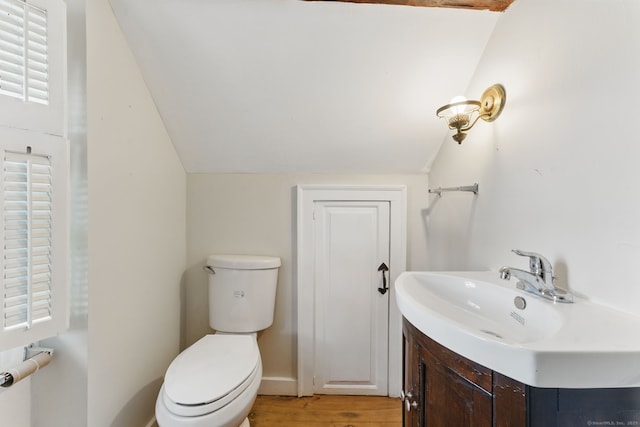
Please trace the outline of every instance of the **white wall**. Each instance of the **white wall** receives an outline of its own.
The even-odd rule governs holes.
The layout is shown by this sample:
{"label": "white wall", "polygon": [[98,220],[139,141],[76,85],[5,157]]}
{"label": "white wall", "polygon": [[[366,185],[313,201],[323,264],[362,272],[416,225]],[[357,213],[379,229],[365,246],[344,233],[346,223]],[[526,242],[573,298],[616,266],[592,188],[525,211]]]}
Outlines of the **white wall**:
{"label": "white wall", "polygon": [[[3,415],[2,422],[13,427],[27,427],[31,426],[31,378],[28,378],[7,389],[0,389],[0,410]],[[8,351],[0,352],[0,368],[3,372],[17,365],[23,361],[23,348],[17,348]]]}
{"label": "white wall", "polygon": [[88,427],[128,427],[145,425],[152,417],[161,379],[169,363],[178,352],[180,316],[179,291],[186,258],[186,175],[133,58],[115,20],[107,0],[87,0],[88,176],[89,188],[89,314],[88,335],[89,354],[88,373]]}
{"label": "white wall", "polygon": [[527,261],[509,252],[513,247],[545,254],[555,265],[559,283],[591,298],[640,315],[640,285],[640,201],[637,185],[640,180],[640,145],[635,134],[635,112],[640,93],[640,50],[637,45],[640,38],[640,3],[634,0],[605,1],[591,0],[516,0],[499,21],[476,71],[468,96],[478,95],[492,83],[501,82],[507,89],[507,103],[502,116],[495,123],[478,123],[461,146],[449,139],[441,149],[430,174],[431,184],[447,186],[480,182],[480,191],[477,199],[463,194],[445,195],[431,204],[428,218],[429,266],[434,269],[495,269],[502,265],[526,267]]}
{"label": "white wall", "polygon": [[71,149],[71,224],[70,327],[68,331],[58,337],[42,342],[42,346],[54,348],[54,356],[50,365],[32,377],[32,391],[31,395],[32,415],[31,427],[39,426],[54,427],[85,427],[87,420],[87,374],[88,352],[87,324],[88,310],[88,243],[87,238],[88,224],[87,167],[86,68],[85,0],[66,0],[67,5],[68,51],[68,133]]}
{"label": "white wall", "polygon": [[410,269],[425,269],[426,263],[425,227],[422,214],[427,202],[427,177],[421,174],[411,175],[325,175],[302,174],[189,174],[188,179],[188,266],[183,294],[184,314],[183,346],[189,345],[211,331],[208,324],[208,300],[207,275],[202,269],[209,254],[220,253],[261,254],[282,257],[277,293],[274,325],[258,336],[264,367],[263,393],[296,394],[297,353],[295,306],[296,300],[293,265],[295,256],[295,186],[299,184],[365,184],[406,185],[408,190],[408,227],[407,262]]}

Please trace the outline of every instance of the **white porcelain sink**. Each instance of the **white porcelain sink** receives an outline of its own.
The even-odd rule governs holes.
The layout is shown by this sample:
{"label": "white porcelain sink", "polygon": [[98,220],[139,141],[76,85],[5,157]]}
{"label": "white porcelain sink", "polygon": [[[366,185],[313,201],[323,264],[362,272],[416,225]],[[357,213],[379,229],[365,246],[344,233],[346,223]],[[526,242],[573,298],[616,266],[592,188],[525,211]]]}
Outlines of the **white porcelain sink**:
{"label": "white porcelain sink", "polygon": [[640,317],[613,310],[578,297],[573,304],[556,303],[538,298],[516,288],[516,280],[503,280],[498,278],[498,272],[404,272],[395,281],[396,298],[401,314],[426,335],[448,348],[489,368],[529,385],[538,387],[569,388],[640,387]]}

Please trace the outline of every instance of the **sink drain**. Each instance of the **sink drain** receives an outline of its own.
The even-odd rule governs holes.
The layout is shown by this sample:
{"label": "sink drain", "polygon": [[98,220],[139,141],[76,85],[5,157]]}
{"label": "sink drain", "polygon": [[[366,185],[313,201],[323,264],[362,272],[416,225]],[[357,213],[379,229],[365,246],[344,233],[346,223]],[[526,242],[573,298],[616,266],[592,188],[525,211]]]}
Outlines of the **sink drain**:
{"label": "sink drain", "polygon": [[514,298],[514,306],[520,310],[524,310],[526,307],[526,301],[523,297],[519,296],[518,296]]}
{"label": "sink drain", "polygon": [[500,339],[504,338],[501,335],[495,332],[487,330],[481,330],[481,332],[495,337]]}

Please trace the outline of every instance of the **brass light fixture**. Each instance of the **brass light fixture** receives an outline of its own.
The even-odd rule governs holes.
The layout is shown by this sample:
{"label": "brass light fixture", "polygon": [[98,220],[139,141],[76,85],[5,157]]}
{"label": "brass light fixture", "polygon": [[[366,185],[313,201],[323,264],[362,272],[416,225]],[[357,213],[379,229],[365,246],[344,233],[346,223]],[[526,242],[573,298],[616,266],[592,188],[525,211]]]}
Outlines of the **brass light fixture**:
{"label": "brass light fixture", "polygon": [[480,118],[488,122],[496,120],[503,110],[506,99],[506,93],[504,87],[499,84],[494,84],[485,90],[480,100],[469,100],[460,96],[453,98],[450,103],[441,107],[436,111],[436,115],[447,120],[449,128],[457,131],[452,137],[459,145],[466,137],[466,132],[471,129]]}

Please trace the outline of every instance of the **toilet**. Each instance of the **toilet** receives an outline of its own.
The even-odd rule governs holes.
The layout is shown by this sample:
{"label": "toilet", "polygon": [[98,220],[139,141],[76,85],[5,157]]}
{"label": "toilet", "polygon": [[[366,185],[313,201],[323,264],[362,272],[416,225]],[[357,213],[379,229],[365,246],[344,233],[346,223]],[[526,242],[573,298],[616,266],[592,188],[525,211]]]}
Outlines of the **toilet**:
{"label": "toilet", "polygon": [[281,264],[281,258],[266,256],[230,255],[210,255],[205,268],[209,274],[209,324],[217,333],[204,336],[176,357],[167,370],[156,404],[156,418],[160,427],[249,427],[248,415],[255,400],[262,377],[262,366],[257,340],[257,332],[270,327],[273,321],[278,270]]}

